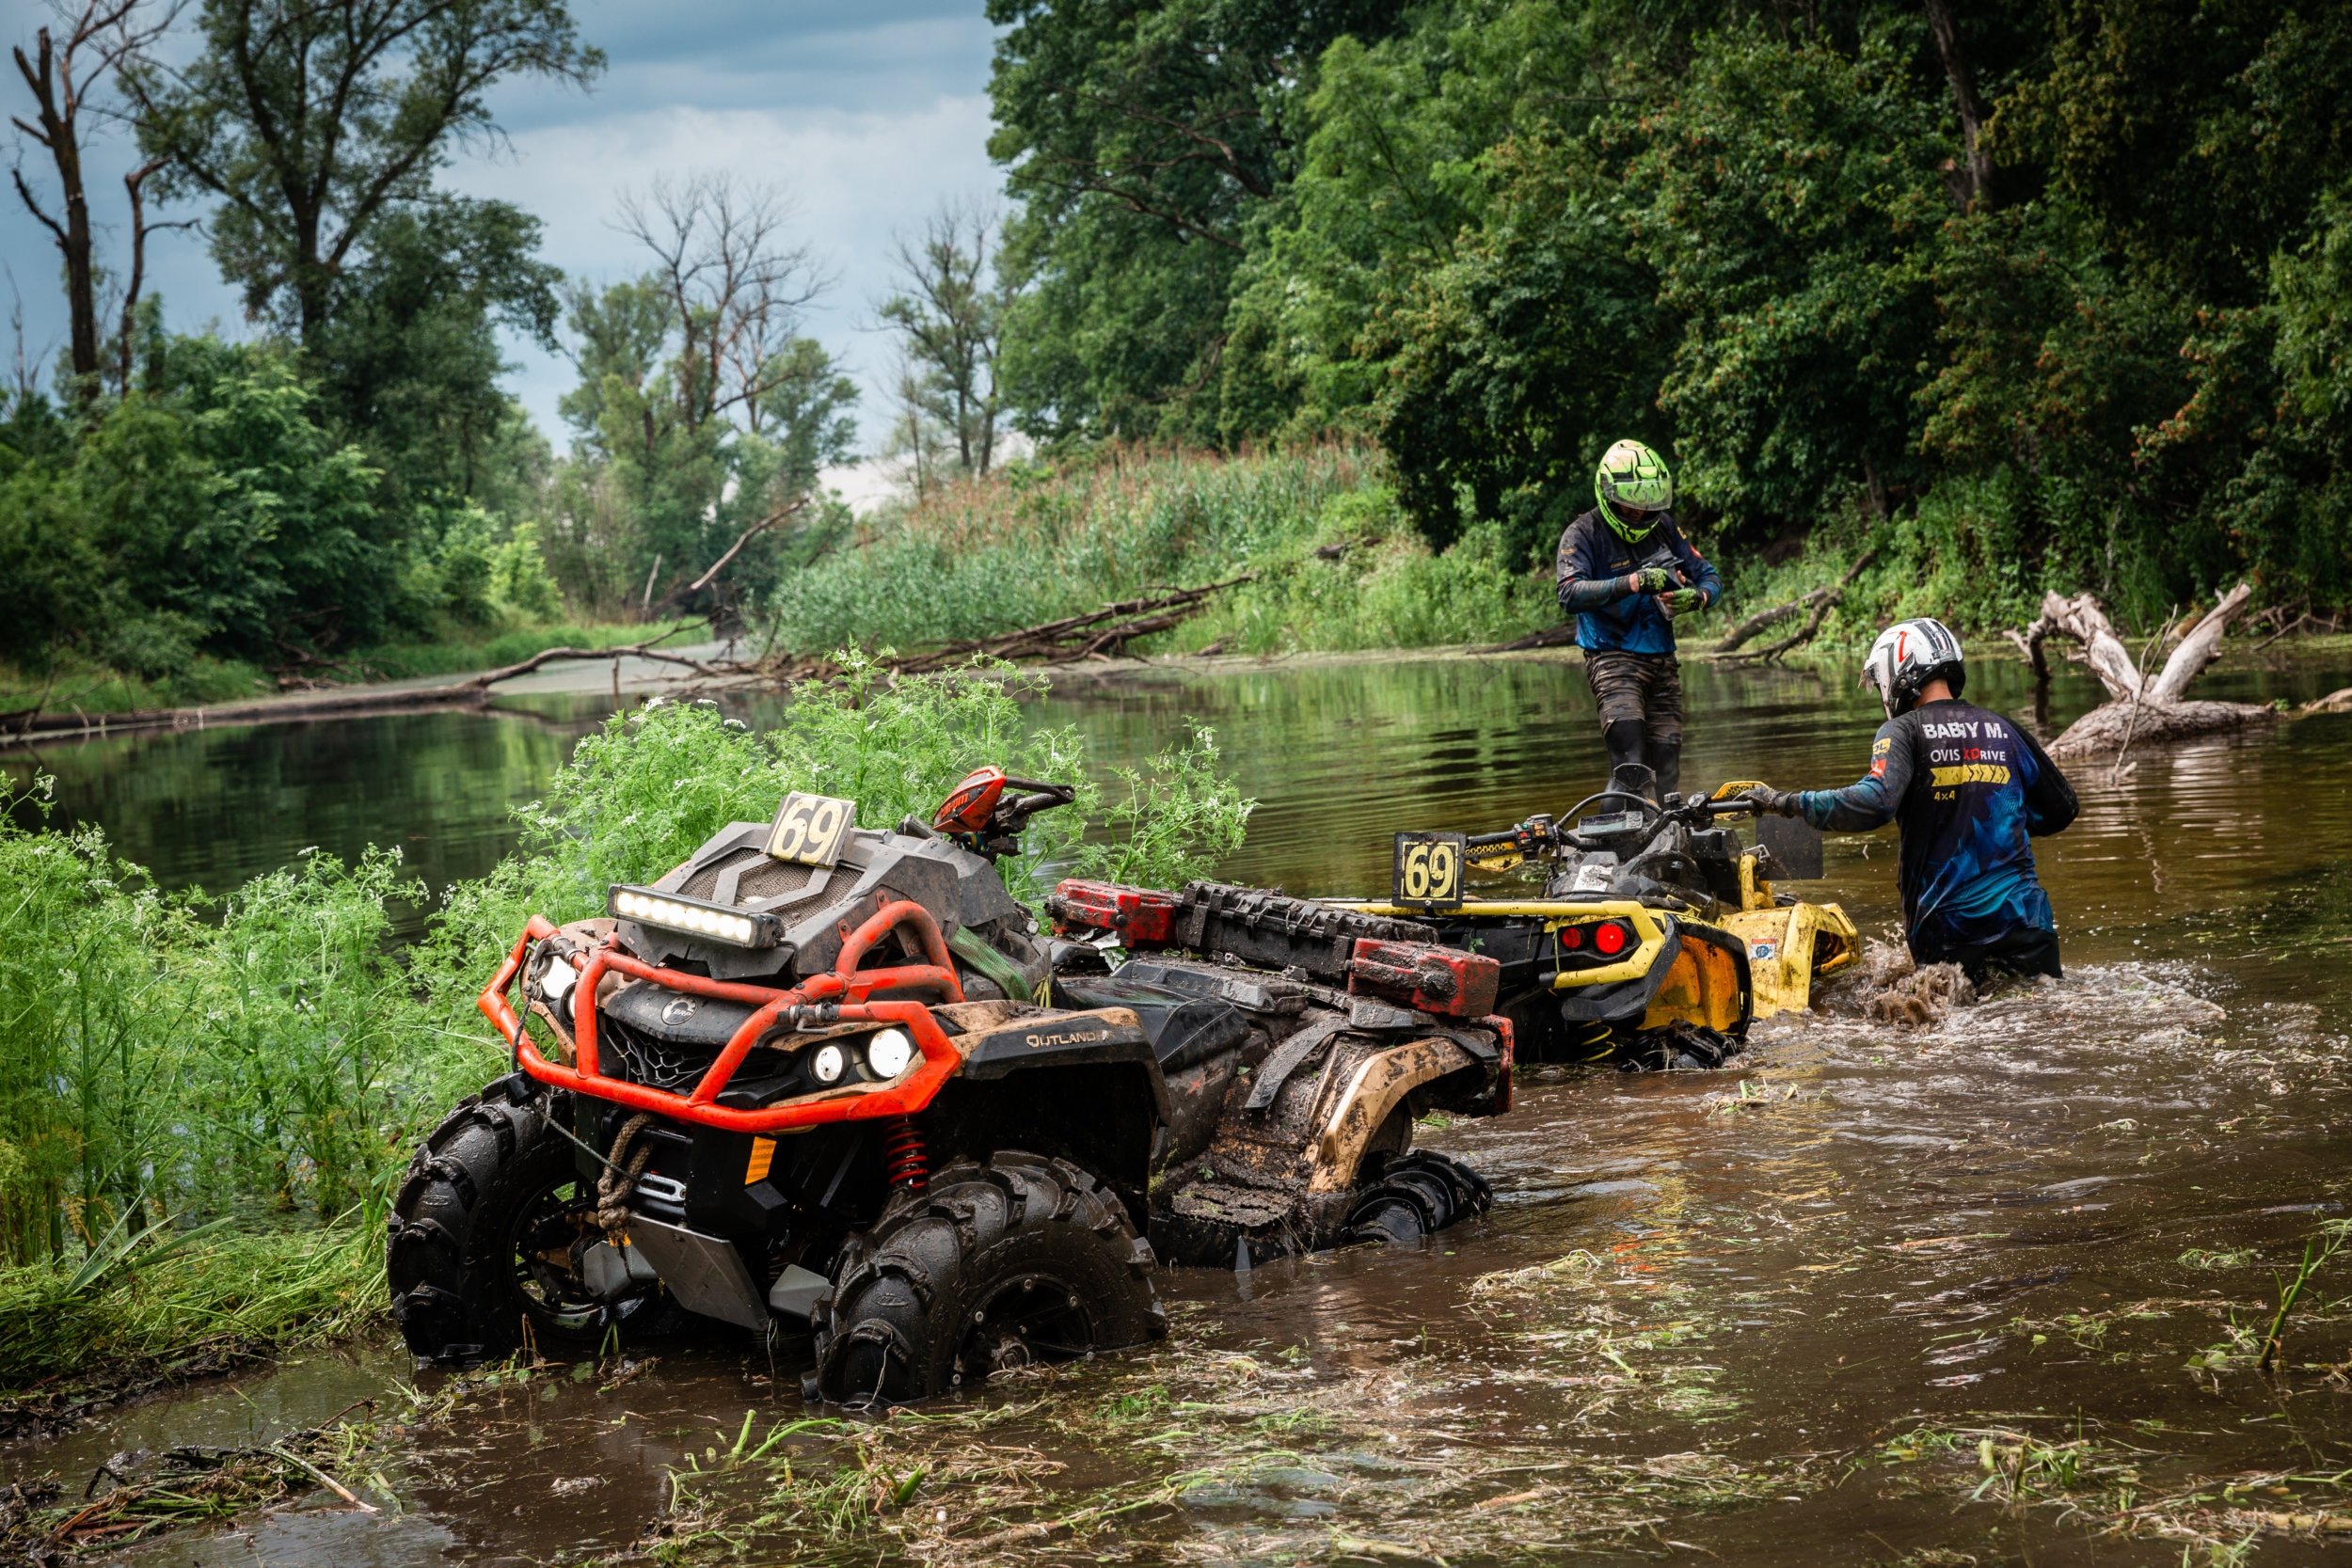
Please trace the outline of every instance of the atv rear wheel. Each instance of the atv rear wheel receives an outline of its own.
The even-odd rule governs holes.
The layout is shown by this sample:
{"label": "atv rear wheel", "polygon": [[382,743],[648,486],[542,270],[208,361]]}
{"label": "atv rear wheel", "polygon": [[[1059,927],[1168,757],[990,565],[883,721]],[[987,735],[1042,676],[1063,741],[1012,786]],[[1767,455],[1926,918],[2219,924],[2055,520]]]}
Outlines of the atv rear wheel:
{"label": "atv rear wheel", "polygon": [[1166,1334],[1166,1316],[1149,1275],[1153,1257],[1118,1199],[1089,1174],[1063,1160],[1002,1150],[984,1162],[960,1161],[933,1175],[926,1191],[899,1194],[869,1230],[850,1242],[836,1269],[834,1289],[815,1306],[816,1394],[832,1402],[876,1403],[922,1399],[977,1386],[1000,1368],[1129,1347]]}
{"label": "atv rear wheel", "polygon": [[594,1224],[594,1189],[577,1174],[572,1145],[548,1123],[549,1100],[510,1079],[461,1102],[416,1151],[388,1226],[387,1268],[393,1313],[412,1352],[439,1359],[500,1355],[520,1347],[525,1334],[542,1347],[592,1348],[606,1327],[608,1309],[617,1317],[645,1303],[634,1299],[611,1308],[589,1294],[571,1265],[574,1244]]}

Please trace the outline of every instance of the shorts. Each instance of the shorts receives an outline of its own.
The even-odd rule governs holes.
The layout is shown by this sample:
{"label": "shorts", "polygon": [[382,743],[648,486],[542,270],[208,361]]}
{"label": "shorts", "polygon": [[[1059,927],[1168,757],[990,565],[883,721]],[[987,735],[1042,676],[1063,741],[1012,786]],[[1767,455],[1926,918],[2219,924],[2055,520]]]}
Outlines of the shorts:
{"label": "shorts", "polygon": [[1674,654],[1639,654],[1623,651],[1587,649],[1583,655],[1585,671],[1597,703],[1602,725],[1635,720],[1644,724],[1645,742],[1658,745],[1678,743],[1681,736],[1681,693],[1677,659]]}

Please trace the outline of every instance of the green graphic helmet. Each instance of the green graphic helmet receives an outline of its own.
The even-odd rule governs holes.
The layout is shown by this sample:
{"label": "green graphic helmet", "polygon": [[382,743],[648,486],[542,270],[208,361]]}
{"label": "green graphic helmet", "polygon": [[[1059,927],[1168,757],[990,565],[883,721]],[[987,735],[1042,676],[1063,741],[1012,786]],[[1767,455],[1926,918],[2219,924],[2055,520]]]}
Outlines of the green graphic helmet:
{"label": "green graphic helmet", "polygon": [[1604,518],[1618,535],[1631,543],[1646,536],[1673,502],[1673,483],[1670,469],[1657,453],[1640,441],[1622,439],[1613,444],[1604,455],[1596,473],[1596,493]]}

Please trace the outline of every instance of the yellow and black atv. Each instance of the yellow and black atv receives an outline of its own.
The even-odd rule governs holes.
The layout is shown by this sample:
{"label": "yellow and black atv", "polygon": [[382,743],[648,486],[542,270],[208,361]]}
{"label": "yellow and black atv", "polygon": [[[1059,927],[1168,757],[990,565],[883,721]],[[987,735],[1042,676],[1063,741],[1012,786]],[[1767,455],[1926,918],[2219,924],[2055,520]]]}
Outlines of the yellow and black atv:
{"label": "yellow and black atv", "polygon": [[[1343,904],[1367,914],[1416,918],[1437,928],[1439,942],[1495,958],[1502,965],[1498,1013],[1514,1024],[1519,1061],[1581,1061],[1613,1057],[1628,1068],[1713,1067],[1740,1051],[1752,1020],[1810,1005],[1815,980],[1854,963],[1860,948],[1855,926],[1837,904],[1801,901],[1774,885],[1821,876],[1821,835],[1802,821],[1765,816],[1750,847],[1723,819],[1755,813],[1739,796],[1754,784],[1726,783],[1710,797],[1667,794],[1661,804],[1631,790],[1607,789],[1578,803],[1561,821],[1540,814],[1495,834],[1416,832],[1396,834],[1391,897]],[[1468,874],[1523,868],[1541,869],[1542,896],[1471,896],[1465,887]]]}

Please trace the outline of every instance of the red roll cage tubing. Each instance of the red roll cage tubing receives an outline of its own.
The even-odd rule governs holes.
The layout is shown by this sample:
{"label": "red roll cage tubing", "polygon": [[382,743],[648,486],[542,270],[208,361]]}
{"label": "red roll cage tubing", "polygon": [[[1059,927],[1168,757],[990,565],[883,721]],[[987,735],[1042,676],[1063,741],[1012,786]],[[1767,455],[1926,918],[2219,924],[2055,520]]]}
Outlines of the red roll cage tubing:
{"label": "red roll cage tubing", "polygon": [[[478,1007],[510,1043],[519,1069],[537,1082],[684,1121],[737,1132],[771,1133],[840,1121],[884,1118],[920,1113],[962,1062],[959,1052],[922,1002],[866,1000],[874,990],[929,986],[957,1003],[964,999],[949,951],[931,914],[917,902],[900,899],[882,906],[852,933],[843,922],[844,942],[834,969],[789,990],[718,981],[649,965],[613,950],[611,937],[595,950],[572,994],[592,998],[607,970],[691,995],[752,1005],[755,1007],[687,1096],[606,1077],[597,1069],[596,1006],[574,1007],[576,1069],[550,1062],[538,1051],[506,995],[533,942],[557,934],[546,918],[534,914],[496,975],[478,999]],[[923,1064],[902,1083],[873,1090],[756,1110],[735,1110],[715,1103],[756,1041],[790,1008],[838,1001],[840,1022],[897,1024],[907,1029],[920,1050]],[[874,945],[900,925],[912,925],[930,962],[868,971],[856,968]]]}
{"label": "red roll cage tubing", "polygon": [[[847,1120],[883,1118],[920,1113],[961,1064],[961,1055],[925,1005],[909,1001],[866,1001],[872,990],[908,986],[935,986],[956,1003],[964,1000],[951,956],[930,911],[909,899],[885,904],[845,940],[834,969],[788,990],[712,980],[653,966],[599,945],[571,993],[592,997],[607,969],[685,993],[756,1006],[688,1097],[602,1076],[596,1064],[596,1007],[574,1008],[577,1069],[551,1063],[539,1053],[506,996],[532,943],[556,934],[556,927],[534,913],[497,974],[478,998],[478,1007],[512,1046],[518,1068],[538,1082],[671,1117],[736,1132],[769,1133]],[[924,1063],[906,1082],[881,1089],[758,1110],[735,1110],[715,1103],[755,1042],[787,1009],[842,997],[841,1021],[900,1024],[910,1030]],[[914,925],[930,963],[861,973],[856,967],[874,944],[902,923]],[[1499,1014],[1478,1021],[1498,1033],[1502,1055],[1497,1114],[1510,1109],[1515,1061],[1513,1024]]]}

